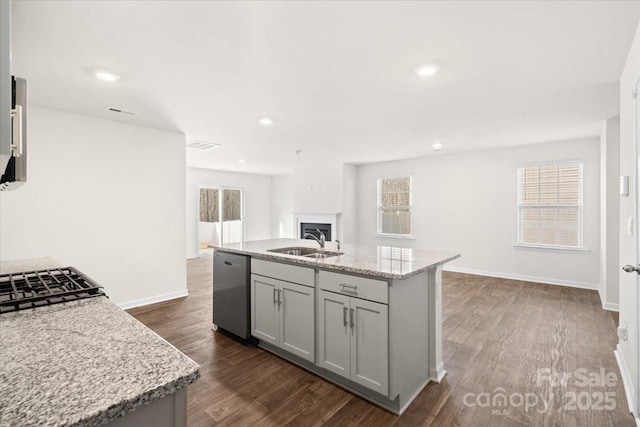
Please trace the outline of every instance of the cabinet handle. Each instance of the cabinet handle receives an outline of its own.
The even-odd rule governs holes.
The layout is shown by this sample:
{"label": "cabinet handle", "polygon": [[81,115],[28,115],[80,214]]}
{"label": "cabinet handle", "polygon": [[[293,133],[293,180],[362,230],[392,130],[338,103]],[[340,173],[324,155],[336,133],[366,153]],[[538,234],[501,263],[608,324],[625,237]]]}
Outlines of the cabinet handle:
{"label": "cabinet handle", "polygon": [[23,144],[24,138],[22,130],[23,120],[23,113],[21,105],[16,105],[15,109],[11,110],[11,116],[13,120],[13,135],[14,141],[12,141],[11,147],[12,151],[11,154],[16,157],[20,157],[23,153]]}
{"label": "cabinet handle", "polygon": [[273,302],[275,305],[278,301],[276,296],[277,290],[274,286],[273,293]]}
{"label": "cabinet handle", "polygon": [[350,310],[350,326],[352,331],[352,335],[353,335],[354,321],[354,310],[352,307]]}
{"label": "cabinet handle", "polygon": [[340,283],[339,286],[343,287],[342,291],[357,293],[357,285],[352,285],[345,283]]}
{"label": "cabinet handle", "polygon": [[343,307],[343,325],[346,327],[348,325],[347,316],[347,307]]}
{"label": "cabinet handle", "polygon": [[282,303],[282,290],[278,290],[278,305],[281,305]]}

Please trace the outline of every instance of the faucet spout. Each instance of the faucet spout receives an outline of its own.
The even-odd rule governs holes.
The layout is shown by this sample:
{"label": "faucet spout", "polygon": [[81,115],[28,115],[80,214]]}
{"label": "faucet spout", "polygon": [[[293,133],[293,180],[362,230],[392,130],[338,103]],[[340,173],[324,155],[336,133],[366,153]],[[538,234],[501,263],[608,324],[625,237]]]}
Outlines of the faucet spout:
{"label": "faucet spout", "polygon": [[325,249],[325,237],[323,233],[318,229],[316,230],[319,234],[321,238],[316,237],[314,234],[308,233],[303,234],[303,238],[311,237],[320,245],[321,249]]}

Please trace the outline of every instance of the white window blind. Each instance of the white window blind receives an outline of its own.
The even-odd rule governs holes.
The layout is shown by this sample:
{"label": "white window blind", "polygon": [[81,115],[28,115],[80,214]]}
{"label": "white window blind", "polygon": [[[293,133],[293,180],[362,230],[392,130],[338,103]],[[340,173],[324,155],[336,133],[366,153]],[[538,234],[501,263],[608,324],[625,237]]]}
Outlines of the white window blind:
{"label": "white window blind", "polygon": [[518,243],[535,245],[561,247],[582,248],[582,193],[583,167],[582,163],[573,162],[518,168]]}
{"label": "white window blind", "polygon": [[378,180],[378,234],[383,234],[403,236],[411,236],[411,182],[410,177],[401,177],[399,178],[387,178]]}

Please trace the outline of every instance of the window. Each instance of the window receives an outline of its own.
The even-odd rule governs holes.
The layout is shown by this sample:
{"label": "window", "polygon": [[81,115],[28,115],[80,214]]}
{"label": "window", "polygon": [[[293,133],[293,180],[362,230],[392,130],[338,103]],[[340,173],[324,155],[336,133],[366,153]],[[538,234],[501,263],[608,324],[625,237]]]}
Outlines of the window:
{"label": "window", "polygon": [[410,237],[412,232],[411,221],[411,181],[410,177],[402,177],[400,178],[387,178],[378,180],[377,201],[378,199],[378,235],[385,235],[403,237]]}
{"label": "window", "polygon": [[582,248],[582,163],[568,163],[548,164],[522,168],[518,168],[518,243],[527,245],[573,248]]}
{"label": "window", "polygon": [[211,188],[201,187],[199,190],[199,215],[198,228],[199,250],[201,255],[213,253],[213,249],[208,246],[213,245],[218,245],[223,246],[228,243],[235,243],[243,240],[243,233],[244,229],[242,216],[243,208],[243,197],[241,189],[219,188]]}

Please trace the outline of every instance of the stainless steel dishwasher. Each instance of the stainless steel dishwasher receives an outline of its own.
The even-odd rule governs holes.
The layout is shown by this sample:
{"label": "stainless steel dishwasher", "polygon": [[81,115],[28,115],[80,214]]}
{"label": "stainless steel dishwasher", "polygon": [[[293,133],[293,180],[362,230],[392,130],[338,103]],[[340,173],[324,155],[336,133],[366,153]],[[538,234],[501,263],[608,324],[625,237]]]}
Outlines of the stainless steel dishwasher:
{"label": "stainless steel dishwasher", "polygon": [[214,257],[213,280],[213,318],[214,330],[220,328],[244,339],[250,339],[250,257],[215,250]]}

